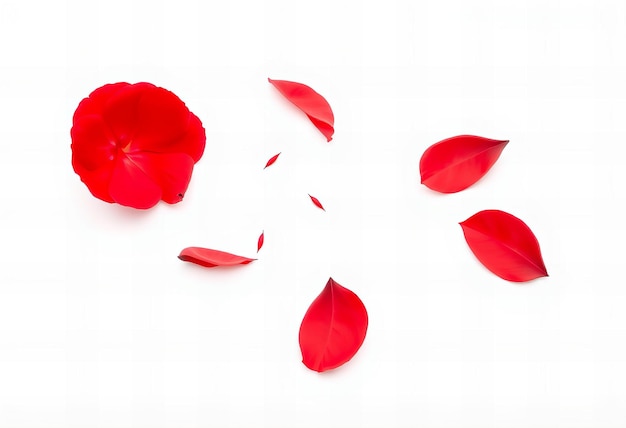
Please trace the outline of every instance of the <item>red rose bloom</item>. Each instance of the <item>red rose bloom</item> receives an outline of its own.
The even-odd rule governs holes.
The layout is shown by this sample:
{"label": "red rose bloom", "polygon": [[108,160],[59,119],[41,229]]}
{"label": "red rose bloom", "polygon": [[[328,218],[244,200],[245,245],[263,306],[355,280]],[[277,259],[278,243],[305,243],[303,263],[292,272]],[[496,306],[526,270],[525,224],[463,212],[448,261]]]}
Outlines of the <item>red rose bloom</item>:
{"label": "red rose bloom", "polygon": [[74,114],[71,132],[72,166],[94,196],[105,201],[141,209],[151,208],[161,200],[171,204],[181,201],[190,181],[194,164],[201,158],[205,147],[206,135],[201,122],[174,93],[148,83],[115,83],[99,87],[80,103]]}

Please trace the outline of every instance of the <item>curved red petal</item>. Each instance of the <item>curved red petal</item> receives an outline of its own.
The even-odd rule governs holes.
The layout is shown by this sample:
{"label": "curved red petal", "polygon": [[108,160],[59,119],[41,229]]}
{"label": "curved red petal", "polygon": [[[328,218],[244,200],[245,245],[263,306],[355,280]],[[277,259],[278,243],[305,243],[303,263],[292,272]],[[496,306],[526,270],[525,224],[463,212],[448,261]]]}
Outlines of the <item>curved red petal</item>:
{"label": "curved red petal", "polygon": [[159,186],[162,192],[161,199],[166,202],[172,204],[179,202],[183,199],[191,179],[194,163],[193,159],[188,155],[184,153],[165,153],[133,152],[126,155],[130,160]]}
{"label": "curved red petal", "polygon": [[309,196],[314,205],[321,209],[325,211],[325,209],[321,203],[316,197],[312,196],[309,193]]}
{"label": "curved red petal", "polygon": [[351,359],[361,347],[366,335],[368,324],[368,316],[365,306],[357,295],[330,278],[322,292],[313,302],[308,309],[301,324],[299,334],[299,341],[304,363],[311,370],[321,372],[339,367]]}
{"label": "curved red petal", "polygon": [[487,210],[479,212],[461,223],[465,238],[471,250],[482,264],[493,273],[506,280],[516,282],[524,282],[548,275],[541,253],[538,241],[530,228],[520,219],[508,213],[497,210]]}
{"label": "curved red petal", "polygon": [[122,88],[130,85],[125,82],[117,82],[119,83],[107,84],[95,90],[86,98],[80,102],[73,116],[73,123],[84,116],[93,114],[100,115],[102,114],[106,101]]}
{"label": "curved red petal", "polygon": [[116,153],[116,144],[114,136],[110,133],[103,121],[101,116],[95,115],[87,115],[76,121],[71,130],[71,137],[72,141],[71,146],[73,158],[73,163],[80,164],[80,166],[87,170],[96,170],[113,161]]}
{"label": "curved red petal", "polygon": [[476,136],[462,135],[443,140],[429,147],[421,157],[420,164],[421,183],[433,190],[444,193],[454,193],[466,189],[484,176],[498,159],[508,140],[494,140]]}
{"label": "curved red petal", "polygon": [[280,155],[282,153],[278,153],[270,158],[267,162],[265,167],[264,168],[264,169],[274,164]]}
{"label": "curved red petal", "polygon": [[326,99],[321,95],[308,86],[301,83],[281,80],[273,80],[268,77],[268,81],[276,87],[281,94],[306,114],[311,121],[330,142],[334,133],[334,115],[330,106]]}
{"label": "curved red petal", "polygon": [[259,237],[258,239],[257,248],[257,253],[259,252],[262,247],[264,243],[264,230]]}
{"label": "curved red petal", "polygon": [[109,192],[112,199],[116,202],[122,205],[140,209],[148,209],[155,205],[161,199],[162,193],[161,189],[155,181],[150,177],[136,164],[128,157],[121,152],[117,157],[111,176],[109,184]]}
{"label": "curved red petal", "polygon": [[189,247],[182,250],[179,256],[178,256],[181,260],[194,263],[203,266],[211,268],[221,266],[227,266],[244,265],[256,260],[213,249],[197,247]]}

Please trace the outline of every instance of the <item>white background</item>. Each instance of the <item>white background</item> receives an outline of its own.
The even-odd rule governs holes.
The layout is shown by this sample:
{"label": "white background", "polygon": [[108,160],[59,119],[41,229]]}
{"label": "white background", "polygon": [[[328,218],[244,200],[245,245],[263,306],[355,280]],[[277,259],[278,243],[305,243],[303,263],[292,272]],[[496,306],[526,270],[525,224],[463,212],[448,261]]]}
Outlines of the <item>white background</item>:
{"label": "white background", "polygon": [[[0,0],[0,427],[625,427],[626,390],[626,290],[624,278],[624,147],[626,136],[626,5],[622,0],[524,1],[453,0],[360,2],[271,0],[259,1],[50,1]],[[207,130],[207,146],[183,203],[172,206],[162,203],[145,213],[95,200],[70,167],[70,118],[79,101],[100,85],[119,81],[148,81],[176,92],[201,119]],[[320,375],[302,366],[297,337],[302,316],[330,276],[362,297],[371,317],[368,335],[357,357],[340,369]],[[502,209],[522,218],[538,236],[550,277],[520,286],[497,278],[476,261],[464,241],[459,223],[479,210]],[[455,195],[437,195],[419,184],[418,158],[429,145],[460,133],[511,141],[490,173],[474,187]],[[305,82],[327,98],[335,111],[336,133],[331,144],[266,81],[267,77]],[[176,259],[185,246],[204,246],[255,257],[257,236],[265,229],[266,243],[255,263],[237,269],[207,270]],[[327,212],[314,208],[306,193],[319,197]],[[282,151],[277,163],[263,172],[266,160]]]}

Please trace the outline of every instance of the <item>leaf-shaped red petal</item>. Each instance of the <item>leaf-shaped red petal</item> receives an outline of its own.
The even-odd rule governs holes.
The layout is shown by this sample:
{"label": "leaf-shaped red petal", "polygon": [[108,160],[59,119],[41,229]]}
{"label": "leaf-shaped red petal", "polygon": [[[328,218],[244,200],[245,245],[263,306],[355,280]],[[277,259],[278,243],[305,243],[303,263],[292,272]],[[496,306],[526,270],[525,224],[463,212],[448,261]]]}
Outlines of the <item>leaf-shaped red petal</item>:
{"label": "leaf-shaped red petal", "polygon": [[365,306],[355,293],[340,285],[330,278],[323,290],[310,306],[303,319],[299,333],[299,342],[303,358],[303,363],[311,370],[321,372],[339,367],[351,359],[361,347],[366,335],[368,324],[368,316]]}
{"label": "leaf-shaped red petal", "polygon": [[179,256],[179,259],[201,265],[209,268],[221,266],[231,266],[247,264],[257,259],[252,259],[217,250],[198,247],[189,247],[182,250]]}
{"label": "leaf-shaped red petal", "polygon": [[443,140],[429,147],[423,154],[420,161],[421,183],[433,190],[444,193],[454,193],[466,189],[484,176],[498,159],[508,140],[494,140],[476,136],[462,135]]}
{"label": "leaf-shaped red petal", "polygon": [[265,167],[264,168],[264,169],[274,164],[278,158],[281,153],[278,153],[270,158],[267,162]]}
{"label": "leaf-shaped red petal", "polygon": [[264,243],[264,230],[259,237],[258,239],[257,252],[258,253],[262,247]]}
{"label": "leaf-shaped red petal", "polygon": [[325,211],[324,207],[323,206],[319,200],[316,197],[312,196],[309,193],[309,196],[311,200],[314,204],[315,205],[319,208]]}
{"label": "leaf-shaped red petal", "polygon": [[311,121],[326,138],[329,143],[332,139],[334,131],[334,115],[330,106],[325,98],[308,86],[301,83],[281,80],[273,80],[268,77],[268,81],[276,87],[281,94],[305,113]]}
{"label": "leaf-shaped red petal", "polygon": [[539,243],[531,230],[523,221],[508,213],[497,210],[485,210],[477,213],[461,223],[465,238],[471,250],[482,264],[493,273],[506,280],[516,282],[524,282],[548,275],[540,250]]}

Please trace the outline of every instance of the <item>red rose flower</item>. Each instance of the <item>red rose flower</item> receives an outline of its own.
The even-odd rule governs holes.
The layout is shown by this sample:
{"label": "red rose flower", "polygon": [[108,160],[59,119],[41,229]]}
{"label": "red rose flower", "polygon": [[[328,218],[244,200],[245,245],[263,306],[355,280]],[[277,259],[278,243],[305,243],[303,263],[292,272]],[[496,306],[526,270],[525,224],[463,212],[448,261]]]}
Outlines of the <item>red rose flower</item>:
{"label": "red rose flower", "polygon": [[206,134],[201,122],[174,93],[148,83],[115,83],[99,87],[80,103],[74,114],[71,132],[72,166],[94,196],[105,201],[141,209],[151,208],[161,200],[171,204],[181,201],[188,187],[194,165],[201,157],[205,148]]}

